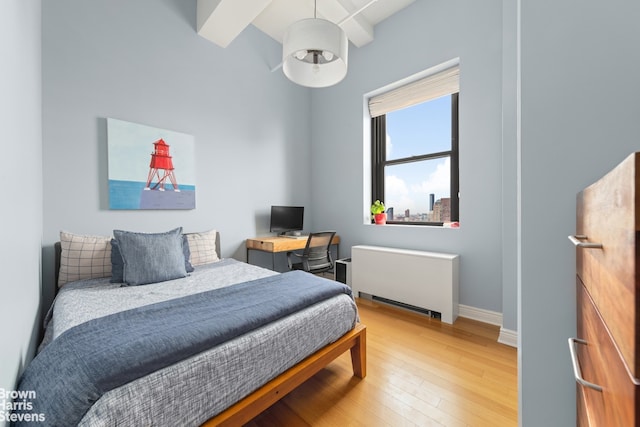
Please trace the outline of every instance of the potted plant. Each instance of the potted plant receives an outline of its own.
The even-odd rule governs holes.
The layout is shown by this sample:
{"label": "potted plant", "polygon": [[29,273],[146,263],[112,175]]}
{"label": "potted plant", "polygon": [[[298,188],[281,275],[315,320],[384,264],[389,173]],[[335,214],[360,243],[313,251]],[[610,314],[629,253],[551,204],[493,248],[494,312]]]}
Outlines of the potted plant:
{"label": "potted plant", "polygon": [[386,216],[384,203],[377,199],[371,206],[370,210],[376,224],[386,224]]}

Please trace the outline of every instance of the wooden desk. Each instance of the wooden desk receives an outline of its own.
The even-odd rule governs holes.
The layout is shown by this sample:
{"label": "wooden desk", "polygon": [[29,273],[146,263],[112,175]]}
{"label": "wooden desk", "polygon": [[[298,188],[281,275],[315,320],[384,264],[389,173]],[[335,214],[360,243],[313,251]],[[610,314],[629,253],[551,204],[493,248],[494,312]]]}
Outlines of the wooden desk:
{"label": "wooden desk", "polygon": [[[254,250],[273,254],[271,258],[272,262],[271,269],[276,271],[275,264],[275,256],[278,253],[305,249],[307,238],[294,238],[275,236],[268,236],[266,237],[259,237],[248,239],[246,241],[247,262],[251,264],[249,255],[251,250]],[[336,259],[339,259],[339,249],[340,237],[335,235],[331,244],[336,246]]]}

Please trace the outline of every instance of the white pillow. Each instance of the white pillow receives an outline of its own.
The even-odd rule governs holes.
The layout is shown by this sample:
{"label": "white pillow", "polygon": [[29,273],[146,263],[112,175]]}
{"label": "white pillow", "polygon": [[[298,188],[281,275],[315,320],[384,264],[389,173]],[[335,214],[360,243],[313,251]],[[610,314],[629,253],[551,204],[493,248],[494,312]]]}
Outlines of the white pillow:
{"label": "white pillow", "polygon": [[217,233],[215,229],[203,232],[195,233],[185,233],[188,241],[190,253],[190,262],[192,266],[207,264],[219,261],[218,255],[216,251],[216,237]]}
{"label": "white pillow", "polygon": [[61,252],[60,265],[58,281],[58,288],[69,282],[85,279],[94,278],[107,277],[111,277],[111,237],[104,236],[79,235],[68,232],[60,231]]}

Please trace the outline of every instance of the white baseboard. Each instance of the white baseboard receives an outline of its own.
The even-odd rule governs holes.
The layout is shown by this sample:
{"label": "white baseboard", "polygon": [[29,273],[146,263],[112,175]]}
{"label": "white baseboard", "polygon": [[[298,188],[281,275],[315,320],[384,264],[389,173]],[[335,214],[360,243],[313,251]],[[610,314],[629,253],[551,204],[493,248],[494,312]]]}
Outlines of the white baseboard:
{"label": "white baseboard", "polygon": [[459,304],[459,316],[498,326],[502,326],[502,314],[497,312],[492,311]]}
{"label": "white baseboard", "polygon": [[505,329],[501,327],[498,342],[512,347],[516,347],[517,349],[517,331],[516,331]]}
{"label": "white baseboard", "polygon": [[459,316],[489,324],[500,326],[500,332],[497,342],[514,347],[517,347],[517,331],[510,330],[502,328],[503,317],[501,313],[459,304]]}

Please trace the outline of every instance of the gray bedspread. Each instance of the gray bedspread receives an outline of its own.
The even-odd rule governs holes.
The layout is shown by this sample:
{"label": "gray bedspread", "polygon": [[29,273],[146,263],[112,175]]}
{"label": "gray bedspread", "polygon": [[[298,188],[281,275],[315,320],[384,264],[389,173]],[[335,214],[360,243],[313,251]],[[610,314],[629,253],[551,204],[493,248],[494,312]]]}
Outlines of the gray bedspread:
{"label": "gray bedspread", "polygon": [[184,278],[143,286],[123,286],[118,283],[110,283],[108,278],[89,279],[66,284],[59,292],[55,302],[45,319],[46,336],[40,348],[45,347],[50,341],[72,327],[92,319],[154,303],[165,301],[185,296],[278,274],[273,271],[228,258],[211,264],[198,266],[195,272]]}
{"label": "gray bedspread", "polygon": [[[131,309],[125,312],[115,313],[66,329],[41,352],[26,370],[20,388],[27,390],[37,390],[39,398],[37,404],[45,406],[37,408],[37,412],[45,413],[52,424],[76,425],[91,406],[103,393],[192,356],[234,337],[259,328],[275,320],[338,294],[350,294],[350,289],[337,283],[299,272],[291,272],[198,294]],[[62,373],[62,378],[53,379],[50,374],[52,369]],[[105,331],[113,332],[106,336]],[[51,396],[61,399],[55,401]]]}

